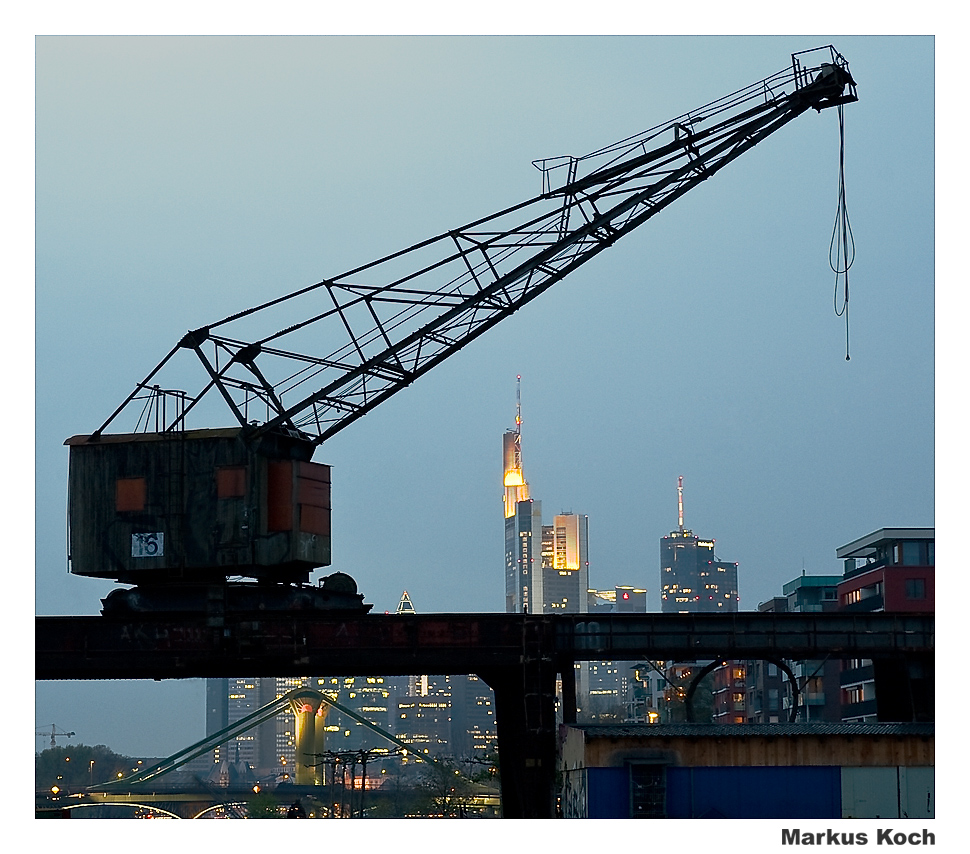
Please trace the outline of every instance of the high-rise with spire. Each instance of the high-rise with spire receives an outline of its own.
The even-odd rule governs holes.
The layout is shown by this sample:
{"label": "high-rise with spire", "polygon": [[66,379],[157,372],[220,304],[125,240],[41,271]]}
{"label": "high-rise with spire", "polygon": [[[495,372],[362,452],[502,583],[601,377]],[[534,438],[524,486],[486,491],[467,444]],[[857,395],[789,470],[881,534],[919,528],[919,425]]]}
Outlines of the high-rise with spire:
{"label": "high-rise with spire", "polygon": [[[536,589],[534,568],[541,566],[541,546],[542,538],[541,503],[529,498],[529,488],[524,476],[521,452],[521,376],[516,378],[516,416],[514,429],[505,432],[503,439],[505,542],[506,611],[512,613],[541,611],[541,591]],[[534,605],[538,600],[540,607]]]}
{"label": "high-rise with spire", "polygon": [[529,499],[529,488],[523,473],[521,450],[521,376],[516,377],[516,409],[515,428],[506,432],[503,437],[503,452],[504,472],[503,481],[505,489],[505,517],[509,518],[515,515],[517,503]]}
{"label": "high-rise with spire", "polygon": [[678,477],[678,528],[660,540],[661,584],[661,611],[665,613],[734,612],[738,611],[738,563],[719,561],[714,552],[715,539],[702,539],[684,526],[683,477]]}
{"label": "high-rise with spire", "polygon": [[504,486],[506,613],[585,613],[587,608],[588,572],[587,536],[588,516],[564,512],[555,516],[552,525],[542,525],[541,502],[532,498],[523,472],[521,438],[522,417],[521,398],[521,377],[516,378],[516,416],[514,429],[506,431],[503,437],[503,482]]}

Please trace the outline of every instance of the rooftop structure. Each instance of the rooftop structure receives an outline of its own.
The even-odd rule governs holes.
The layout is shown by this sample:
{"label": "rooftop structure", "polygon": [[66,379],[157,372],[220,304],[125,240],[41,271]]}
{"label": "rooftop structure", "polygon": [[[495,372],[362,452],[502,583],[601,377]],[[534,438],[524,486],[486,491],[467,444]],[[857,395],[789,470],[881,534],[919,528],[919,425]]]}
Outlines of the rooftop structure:
{"label": "rooftop structure", "polygon": [[[836,556],[840,559],[882,560],[888,557],[890,546],[908,543],[912,545],[917,543],[932,544],[935,540],[935,529],[923,527],[908,527],[904,528],[882,528],[855,540],[837,549]],[[930,550],[930,559],[934,555]],[[933,563],[932,558],[929,563]]]}

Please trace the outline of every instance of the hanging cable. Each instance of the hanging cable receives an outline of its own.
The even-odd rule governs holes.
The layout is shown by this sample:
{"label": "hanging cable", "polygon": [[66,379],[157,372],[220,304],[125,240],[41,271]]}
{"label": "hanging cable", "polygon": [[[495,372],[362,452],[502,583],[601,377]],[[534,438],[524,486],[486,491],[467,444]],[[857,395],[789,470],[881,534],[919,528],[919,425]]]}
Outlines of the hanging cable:
{"label": "hanging cable", "polygon": [[[845,317],[846,333],[846,360],[850,360],[849,351],[849,269],[855,260],[855,245],[846,207],[844,165],[845,143],[843,105],[838,105],[838,112],[840,141],[839,164],[839,179],[837,212],[830,245],[829,254],[830,267],[835,274],[834,305],[836,315]],[[842,283],[842,293],[841,304],[839,298],[840,282]]]}

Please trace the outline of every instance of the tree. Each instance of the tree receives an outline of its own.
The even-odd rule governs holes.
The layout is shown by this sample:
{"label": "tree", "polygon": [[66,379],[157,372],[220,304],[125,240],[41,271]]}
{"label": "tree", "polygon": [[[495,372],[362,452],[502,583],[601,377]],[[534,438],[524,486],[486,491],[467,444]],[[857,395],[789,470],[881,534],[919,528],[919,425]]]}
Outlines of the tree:
{"label": "tree", "polygon": [[423,770],[421,788],[428,798],[425,806],[428,815],[450,817],[463,817],[472,801],[472,784],[470,779],[464,775],[452,759],[439,755],[433,761],[426,764]]}
{"label": "tree", "polygon": [[[686,696],[695,673],[688,668],[680,678],[673,677],[664,692],[664,715],[663,719],[664,723],[687,722]],[[693,722],[710,722],[713,716],[714,706],[714,673],[708,673],[698,684],[692,697]]]}
{"label": "tree", "polygon": [[261,791],[247,799],[247,813],[249,818],[257,819],[280,818],[282,817],[279,800],[271,793]]}
{"label": "tree", "polygon": [[469,775],[469,779],[475,783],[498,786],[500,779],[500,758],[497,752],[491,753],[483,753],[465,760],[467,764],[472,764],[480,767]]}
{"label": "tree", "polygon": [[130,757],[117,754],[104,745],[89,746],[80,743],[67,747],[55,746],[35,755],[35,783],[37,791],[50,792],[55,785],[60,793],[77,792],[90,786],[116,779],[131,773],[137,769],[139,761]]}

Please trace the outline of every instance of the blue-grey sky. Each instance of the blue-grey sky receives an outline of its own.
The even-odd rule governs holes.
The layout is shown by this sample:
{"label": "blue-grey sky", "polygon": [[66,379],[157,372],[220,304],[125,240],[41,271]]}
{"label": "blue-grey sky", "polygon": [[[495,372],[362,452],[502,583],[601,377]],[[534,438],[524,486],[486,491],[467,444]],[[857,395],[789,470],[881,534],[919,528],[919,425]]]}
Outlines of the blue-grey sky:
{"label": "blue-grey sky", "polygon": [[[591,586],[630,584],[648,588],[650,609],[659,609],[659,539],[677,525],[676,477],[684,476],[686,526],[716,541],[719,558],[738,562],[742,609],[754,609],[799,574],[838,574],[835,548],[883,526],[933,526],[934,516],[934,41],[932,37],[461,37],[39,38],[36,44],[36,614],[95,614],[112,584],[66,574],[66,437],[93,431],[185,331],[353,267],[534,195],[540,190],[534,158],[589,152],[766,77],[790,64],[790,52],[832,43],[848,59],[861,99],[845,108],[845,180],[857,260],[851,270],[850,354],[845,361],[845,323],[835,315],[828,254],[837,201],[839,138],[836,110],[807,113],[318,450],[315,459],[333,466],[333,567],[353,575],[375,611],[393,610],[405,588],[419,611],[500,611],[504,607],[501,434],[514,424],[516,375],[522,376],[524,472],[547,517],[564,510],[589,514]],[[78,740],[137,755],[170,754],[204,734],[202,682],[40,685],[35,720],[78,732]],[[131,703],[156,709],[152,727],[130,727]]]}

